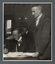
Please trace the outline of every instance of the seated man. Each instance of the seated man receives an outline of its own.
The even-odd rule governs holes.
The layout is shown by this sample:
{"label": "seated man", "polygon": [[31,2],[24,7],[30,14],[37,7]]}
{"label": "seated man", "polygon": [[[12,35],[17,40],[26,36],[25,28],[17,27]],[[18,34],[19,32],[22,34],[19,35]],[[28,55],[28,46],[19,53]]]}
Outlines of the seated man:
{"label": "seated man", "polygon": [[19,28],[15,28],[17,29],[13,30],[13,35],[7,38],[7,42],[9,43],[8,48],[9,52],[24,52],[26,49],[26,44],[27,46],[26,40],[22,35],[22,33],[21,33]]}

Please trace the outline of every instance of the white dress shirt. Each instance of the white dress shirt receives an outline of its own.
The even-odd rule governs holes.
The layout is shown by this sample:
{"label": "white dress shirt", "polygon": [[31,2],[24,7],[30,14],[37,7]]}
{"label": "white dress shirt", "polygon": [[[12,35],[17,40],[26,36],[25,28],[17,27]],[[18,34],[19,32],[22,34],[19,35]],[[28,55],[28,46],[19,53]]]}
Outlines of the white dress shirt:
{"label": "white dress shirt", "polygon": [[[20,36],[20,37],[17,41],[19,42],[17,42],[19,47],[20,47],[22,40],[22,36]],[[16,46],[16,53],[18,51],[17,47],[17,43]]]}
{"label": "white dress shirt", "polygon": [[42,13],[37,17],[36,22],[36,27],[39,23],[39,21],[42,15]]}

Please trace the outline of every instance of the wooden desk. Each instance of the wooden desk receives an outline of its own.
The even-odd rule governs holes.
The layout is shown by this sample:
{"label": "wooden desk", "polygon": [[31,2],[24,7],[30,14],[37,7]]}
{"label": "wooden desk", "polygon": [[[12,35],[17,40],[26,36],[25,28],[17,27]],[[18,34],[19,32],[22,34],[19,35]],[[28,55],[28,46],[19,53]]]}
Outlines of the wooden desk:
{"label": "wooden desk", "polygon": [[35,53],[31,53],[27,52],[26,53],[20,52],[11,52],[7,54],[3,54],[3,59],[6,60],[39,60],[35,57],[33,57],[31,56]]}

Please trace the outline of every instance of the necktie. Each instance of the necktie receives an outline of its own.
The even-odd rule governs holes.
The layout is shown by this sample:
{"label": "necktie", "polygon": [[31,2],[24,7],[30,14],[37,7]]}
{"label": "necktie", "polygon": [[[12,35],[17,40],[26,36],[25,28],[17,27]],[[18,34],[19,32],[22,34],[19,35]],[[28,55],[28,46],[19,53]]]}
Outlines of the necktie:
{"label": "necktie", "polygon": [[42,14],[42,12],[39,16],[38,18],[37,16],[36,22],[36,26],[38,26],[40,18],[41,18]]}
{"label": "necktie", "polygon": [[38,26],[39,20],[39,18],[37,18],[36,21],[36,26]]}

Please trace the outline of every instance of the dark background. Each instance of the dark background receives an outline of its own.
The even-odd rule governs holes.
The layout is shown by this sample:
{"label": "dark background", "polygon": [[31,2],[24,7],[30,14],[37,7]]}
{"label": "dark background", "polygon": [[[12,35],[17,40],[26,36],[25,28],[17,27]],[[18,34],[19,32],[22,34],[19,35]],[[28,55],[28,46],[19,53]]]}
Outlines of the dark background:
{"label": "dark background", "polygon": [[[20,22],[22,27],[23,25],[26,26],[30,26],[30,25],[32,22],[34,18],[33,17],[31,13],[31,7],[35,5],[33,4],[4,4],[4,22],[5,24],[7,19],[12,19],[12,29],[20,26]],[[46,15],[48,16],[46,17],[51,17],[51,5],[49,4],[43,4],[41,5],[43,9],[42,8],[42,12]],[[21,19],[18,18],[21,17]],[[25,19],[26,18],[28,19]]]}

